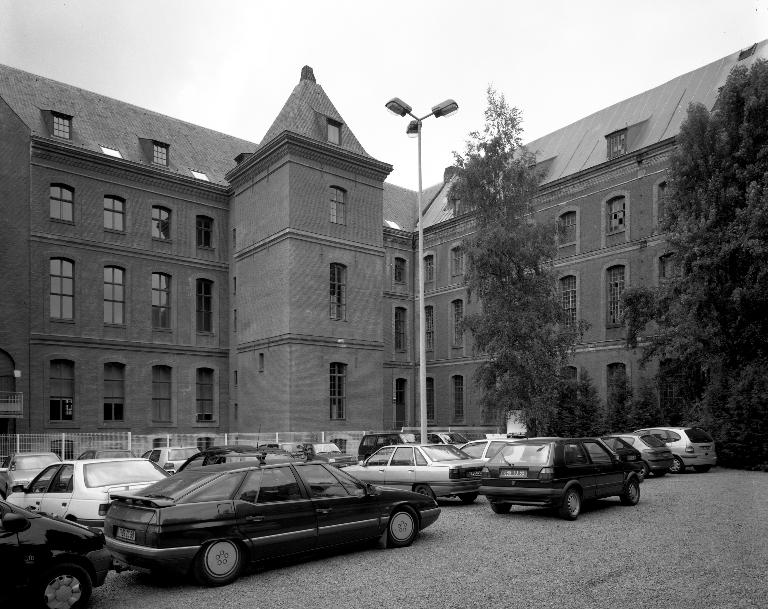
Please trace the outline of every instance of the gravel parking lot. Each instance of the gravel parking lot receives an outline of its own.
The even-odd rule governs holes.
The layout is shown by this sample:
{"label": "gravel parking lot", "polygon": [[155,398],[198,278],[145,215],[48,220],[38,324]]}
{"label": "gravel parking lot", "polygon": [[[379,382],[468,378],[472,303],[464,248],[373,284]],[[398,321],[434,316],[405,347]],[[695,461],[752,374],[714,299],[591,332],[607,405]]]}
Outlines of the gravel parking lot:
{"label": "gravel parking lot", "polygon": [[411,547],[399,550],[363,549],[290,561],[252,570],[228,587],[210,589],[179,581],[161,581],[133,572],[111,573],[104,587],[94,590],[91,609],[187,609],[200,607],[278,609],[326,609],[402,607],[445,608],[492,607],[581,608],[766,609],[768,602],[768,474],[716,468],[705,474],[692,473],[648,479],[641,486],[641,502],[635,507],[622,507],[617,499],[603,500],[587,507],[576,522],[563,521],[541,509],[515,507],[509,515],[494,515],[483,497],[470,507],[453,500],[440,501],[443,511],[437,523],[425,530]]}

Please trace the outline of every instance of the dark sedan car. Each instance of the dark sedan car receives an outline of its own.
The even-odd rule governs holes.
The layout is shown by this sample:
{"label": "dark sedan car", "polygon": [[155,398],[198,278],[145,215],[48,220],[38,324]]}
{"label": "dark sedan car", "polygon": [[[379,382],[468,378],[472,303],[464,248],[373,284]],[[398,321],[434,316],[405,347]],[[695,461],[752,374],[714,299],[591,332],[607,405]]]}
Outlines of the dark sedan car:
{"label": "dark sedan car", "polygon": [[496,513],[508,513],[513,505],[525,505],[555,508],[564,519],[575,520],[580,513],[583,501],[618,495],[623,505],[637,505],[640,495],[639,478],[633,464],[622,461],[599,438],[530,438],[501,448],[487,463],[483,469],[480,493],[487,496],[492,509]]}
{"label": "dark sedan car", "polygon": [[178,474],[144,489],[141,494],[121,496],[117,494],[105,520],[106,543],[118,562],[143,571],[191,573],[200,584],[223,585],[236,580],[246,562],[256,561],[349,543],[379,539],[394,547],[409,546],[420,530],[435,522],[441,511],[434,500],[412,492],[377,487],[362,482],[331,465],[316,462],[242,467],[237,464],[215,465]]}
{"label": "dark sedan car", "polygon": [[93,587],[102,585],[112,564],[112,558],[105,546],[103,533],[67,521],[49,518],[0,501],[0,562],[4,584],[0,589],[0,607],[43,607],[49,609],[80,609],[87,604]]}
{"label": "dark sedan car", "polygon": [[651,474],[661,477],[668,473],[673,464],[673,454],[666,444],[655,436],[648,434],[625,433],[627,434],[612,434],[603,438],[609,446],[613,448],[612,441],[623,442],[630,445],[640,453],[640,460],[643,470],[644,476]]}

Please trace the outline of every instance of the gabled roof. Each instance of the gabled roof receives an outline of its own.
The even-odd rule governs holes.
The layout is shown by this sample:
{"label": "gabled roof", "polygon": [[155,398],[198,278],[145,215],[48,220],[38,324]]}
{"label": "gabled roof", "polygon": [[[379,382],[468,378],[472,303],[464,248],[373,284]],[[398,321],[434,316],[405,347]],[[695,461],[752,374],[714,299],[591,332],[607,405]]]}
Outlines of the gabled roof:
{"label": "gabled roof", "polygon": [[102,154],[101,145],[118,151],[124,160],[149,165],[140,139],[157,141],[169,145],[169,165],[166,169],[171,173],[193,179],[192,170],[206,174],[210,182],[226,186],[225,174],[236,165],[234,159],[239,153],[255,151],[256,144],[176,119],[114,99],[4,65],[0,65],[0,95],[14,112],[29,128],[33,135],[45,138],[51,137],[45,121],[45,111],[51,111],[72,116],[73,139],[66,142],[70,145]]}
{"label": "gabled roof", "polygon": [[615,104],[527,144],[527,148],[536,154],[538,161],[546,163],[546,176],[543,183],[552,182],[608,161],[606,136],[619,130],[627,129],[627,153],[633,152],[677,135],[691,102],[699,102],[711,109],[732,68],[737,65],[749,66],[759,58],[768,58],[768,40],[764,40],[744,50],[736,52],[654,88]]}
{"label": "gabled roof", "polygon": [[358,141],[330,100],[320,85],[316,82],[312,68],[305,65],[301,73],[301,78],[259,145],[264,146],[285,131],[300,134],[315,140],[328,143],[327,130],[328,119],[341,124],[341,136],[340,147],[348,151],[371,158]]}
{"label": "gabled roof", "polygon": [[[417,220],[418,192],[391,184],[385,182],[383,197],[384,204],[383,215],[385,226],[413,232],[418,229]],[[441,194],[444,189],[444,183],[440,183],[427,188],[422,191],[422,205],[424,209],[425,227],[448,218],[442,218],[438,221],[433,219],[432,209],[437,207],[432,203],[437,200],[436,195]],[[397,226],[392,226],[392,222]]]}

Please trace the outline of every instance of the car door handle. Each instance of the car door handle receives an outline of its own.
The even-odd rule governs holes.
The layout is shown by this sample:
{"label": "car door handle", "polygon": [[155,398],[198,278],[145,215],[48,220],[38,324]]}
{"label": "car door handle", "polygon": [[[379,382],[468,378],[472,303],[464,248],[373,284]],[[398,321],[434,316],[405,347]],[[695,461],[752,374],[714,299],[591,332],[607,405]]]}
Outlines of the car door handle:
{"label": "car door handle", "polygon": [[62,502],[62,507],[67,507],[68,503],[66,502]]}
{"label": "car door handle", "polygon": [[319,508],[315,510],[317,511],[316,512],[320,514],[329,514],[332,510],[332,508]]}
{"label": "car door handle", "polygon": [[246,516],[245,520],[247,521],[256,522],[261,522],[264,520],[264,516],[258,515],[252,515],[250,516]]}

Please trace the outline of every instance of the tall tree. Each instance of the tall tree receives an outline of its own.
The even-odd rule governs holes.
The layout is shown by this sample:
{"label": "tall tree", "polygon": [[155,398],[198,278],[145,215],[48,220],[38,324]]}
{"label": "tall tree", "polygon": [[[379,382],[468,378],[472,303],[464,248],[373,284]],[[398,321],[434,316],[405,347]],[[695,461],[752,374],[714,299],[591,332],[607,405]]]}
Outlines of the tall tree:
{"label": "tall tree", "polygon": [[534,222],[532,204],[539,183],[534,157],[521,146],[521,115],[518,109],[508,105],[504,96],[488,88],[484,131],[471,133],[463,154],[456,154],[457,177],[450,195],[473,208],[474,233],[465,245],[468,264],[465,277],[470,299],[478,301],[476,311],[465,316],[465,325],[472,333],[476,349],[486,357],[475,378],[483,390],[483,405],[486,412],[501,413],[520,410],[531,432],[544,433],[549,427],[556,402],[555,387],[578,329],[566,325],[551,262],[556,254],[556,228],[554,223]]}
{"label": "tall tree", "polygon": [[768,63],[759,59],[749,70],[738,66],[730,74],[712,111],[699,104],[691,105],[678,137],[678,147],[672,159],[665,216],[661,221],[680,273],[655,291],[638,289],[627,292],[625,300],[629,343],[634,342],[650,320],[656,323],[650,327],[644,352],[645,359],[658,358],[683,380],[689,400],[688,422],[699,421],[711,427],[721,445],[722,460],[750,464],[768,461],[768,314],[768,113]]}

